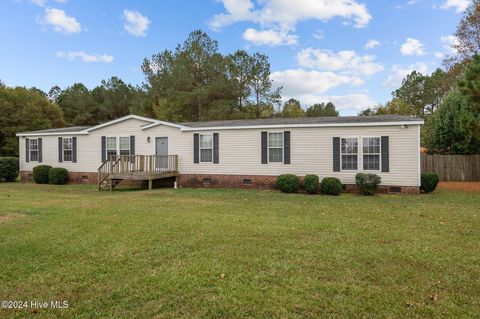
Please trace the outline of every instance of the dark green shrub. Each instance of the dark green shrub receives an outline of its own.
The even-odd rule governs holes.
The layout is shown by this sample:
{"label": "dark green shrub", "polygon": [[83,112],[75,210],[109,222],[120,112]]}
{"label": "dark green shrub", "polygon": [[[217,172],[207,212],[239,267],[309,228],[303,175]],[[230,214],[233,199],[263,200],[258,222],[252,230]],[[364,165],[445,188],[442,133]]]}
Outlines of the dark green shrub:
{"label": "dark green shrub", "polygon": [[0,157],[0,181],[4,181],[8,182],[15,181],[17,178],[19,171],[19,162],[18,158],[12,157]]}
{"label": "dark green shrub", "polygon": [[59,185],[63,185],[67,183],[69,178],[68,174],[68,170],[64,168],[51,168],[49,172],[49,183],[52,184]]}
{"label": "dark green shrub", "polygon": [[285,175],[280,175],[277,179],[277,185],[279,189],[283,192],[288,193],[293,193],[298,192],[298,191],[300,187],[300,180],[296,175],[288,174],[283,174]]}
{"label": "dark green shrub", "polygon": [[436,188],[439,182],[439,178],[437,174],[435,173],[422,173],[421,176],[421,185],[420,189],[426,193],[428,193],[433,192]]}
{"label": "dark green shrub", "polygon": [[373,195],[378,191],[378,187],[381,182],[381,177],[375,174],[358,173],[355,177],[356,183],[360,191],[360,194],[369,196]]}
{"label": "dark green shrub", "polygon": [[33,168],[33,177],[35,182],[39,184],[47,184],[49,180],[49,172],[52,167],[48,165],[38,165]]}
{"label": "dark green shrub", "polygon": [[319,186],[319,177],[316,175],[306,175],[304,178],[304,187],[306,191],[310,194],[314,194],[318,192]]}
{"label": "dark green shrub", "polygon": [[320,189],[322,194],[330,195],[334,195],[334,196],[338,195],[343,191],[341,182],[338,178],[334,177],[326,177],[324,178],[323,178],[320,185]]}

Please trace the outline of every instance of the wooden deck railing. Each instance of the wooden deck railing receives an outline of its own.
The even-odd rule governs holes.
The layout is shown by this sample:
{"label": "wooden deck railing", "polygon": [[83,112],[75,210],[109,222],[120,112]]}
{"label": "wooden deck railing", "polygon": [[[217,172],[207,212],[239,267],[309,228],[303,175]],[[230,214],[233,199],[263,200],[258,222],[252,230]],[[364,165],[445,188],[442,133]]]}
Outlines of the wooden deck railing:
{"label": "wooden deck railing", "polygon": [[120,175],[139,175],[148,177],[166,173],[178,173],[178,155],[122,155],[118,156],[110,156],[98,169],[98,183],[99,187],[102,182],[106,180],[109,176]]}

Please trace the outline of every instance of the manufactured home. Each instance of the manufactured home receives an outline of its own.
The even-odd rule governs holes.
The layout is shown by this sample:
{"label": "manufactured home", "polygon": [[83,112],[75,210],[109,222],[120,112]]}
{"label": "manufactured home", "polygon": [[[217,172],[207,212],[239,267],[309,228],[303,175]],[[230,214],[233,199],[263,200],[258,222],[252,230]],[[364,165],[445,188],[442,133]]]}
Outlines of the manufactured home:
{"label": "manufactured home", "polygon": [[95,183],[100,187],[112,188],[121,181],[143,181],[151,186],[153,181],[159,179],[175,179],[179,187],[212,187],[273,188],[277,177],[282,174],[291,173],[302,177],[308,174],[317,174],[320,178],[331,176],[339,178],[347,191],[355,189],[355,175],[360,172],[379,174],[382,180],[382,192],[418,194],[420,184],[420,127],[423,123],[423,119],[397,115],[375,116],[280,118],[215,121],[184,123],[179,124],[133,115],[129,115],[99,125],[50,129],[18,133],[20,152],[20,167],[22,180],[30,180],[34,166],[42,164],[69,169],[70,182]]}

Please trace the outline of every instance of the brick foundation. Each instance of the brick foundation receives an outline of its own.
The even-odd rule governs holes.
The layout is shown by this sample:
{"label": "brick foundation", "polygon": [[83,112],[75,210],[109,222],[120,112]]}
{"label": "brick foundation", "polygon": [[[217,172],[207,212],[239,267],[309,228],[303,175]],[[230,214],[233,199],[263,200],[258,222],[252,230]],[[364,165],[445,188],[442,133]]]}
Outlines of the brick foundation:
{"label": "brick foundation", "polygon": [[[238,175],[194,174],[181,174],[179,177],[179,187],[196,188],[202,187],[211,188],[239,188],[248,189],[252,188],[259,189],[276,189],[276,182],[277,176],[251,175]],[[399,186],[381,185],[379,188],[379,192],[383,194],[409,194],[416,195],[420,193],[419,187],[411,186]],[[358,186],[349,184],[344,186],[344,190],[347,192],[358,193]]]}
{"label": "brick foundation", "polygon": [[[97,173],[91,172],[69,172],[69,183],[82,184],[96,184],[97,182]],[[33,172],[31,171],[20,171],[20,178],[22,182],[32,182],[33,180]]]}
{"label": "brick foundation", "polygon": [[[276,189],[276,182],[277,176],[255,175],[241,175],[193,174],[182,174],[179,176],[178,187],[195,188],[205,187],[208,188],[231,188],[254,189]],[[420,193],[419,187],[411,186],[400,186],[380,185],[380,193],[385,194],[409,194],[416,195]],[[69,172],[69,182],[81,184],[97,184],[97,173],[91,172],[81,173],[83,172]],[[31,171],[20,171],[21,181],[28,182],[33,181],[33,175]],[[357,193],[358,189],[356,185],[346,184],[343,189],[347,192]],[[141,181],[123,181],[120,185],[127,186],[141,186]],[[173,184],[173,179],[167,181],[163,181]]]}

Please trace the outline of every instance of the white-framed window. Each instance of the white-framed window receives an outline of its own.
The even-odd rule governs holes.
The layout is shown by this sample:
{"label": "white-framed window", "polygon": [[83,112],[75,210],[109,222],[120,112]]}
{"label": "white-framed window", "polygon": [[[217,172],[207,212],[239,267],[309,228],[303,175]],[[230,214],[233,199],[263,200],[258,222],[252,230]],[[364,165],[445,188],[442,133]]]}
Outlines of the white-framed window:
{"label": "white-framed window", "polygon": [[29,139],[29,160],[32,161],[38,161],[39,157],[38,143],[38,139]]}
{"label": "white-framed window", "polygon": [[380,147],[380,137],[364,137],[362,141],[363,147],[363,170],[380,170],[380,152],[381,154]]}
{"label": "white-framed window", "polygon": [[358,138],[341,138],[341,170],[358,170]]}
{"label": "white-framed window", "polygon": [[199,146],[200,158],[200,162],[213,162],[213,134],[200,134],[199,137]]}
{"label": "white-framed window", "polygon": [[119,155],[130,155],[130,137],[119,137]]}
{"label": "white-framed window", "polygon": [[109,159],[111,155],[112,156],[116,156],[117,154],[117,138],[115,137],[106,137],[106,158]]}
{"label": "white-framed window", "polygon": [[62,139],[63,147],[63,161],[65,162],[69,162],[73,161],[73,141],[72,137],[67,137]]}
{"label": "white-framed window", "polygon": [[284,136],[283,132],[272,132],[268,133],[268,156],[269,162],[283,162],[283,158],[284,140],[283,141]]}

